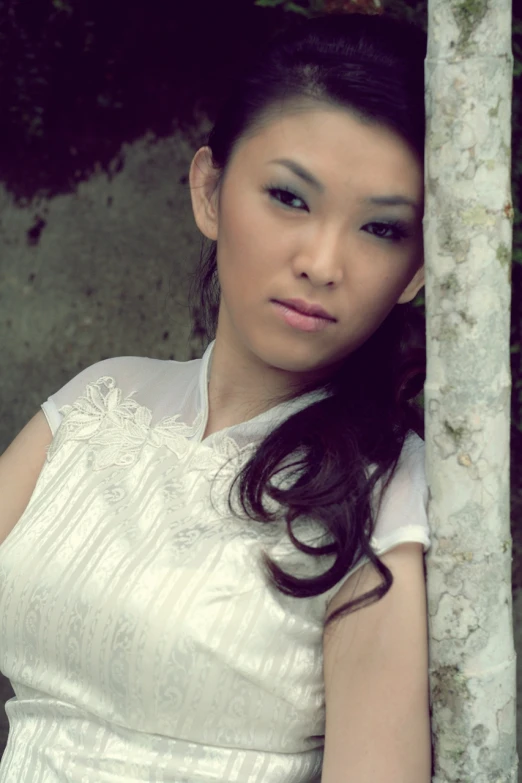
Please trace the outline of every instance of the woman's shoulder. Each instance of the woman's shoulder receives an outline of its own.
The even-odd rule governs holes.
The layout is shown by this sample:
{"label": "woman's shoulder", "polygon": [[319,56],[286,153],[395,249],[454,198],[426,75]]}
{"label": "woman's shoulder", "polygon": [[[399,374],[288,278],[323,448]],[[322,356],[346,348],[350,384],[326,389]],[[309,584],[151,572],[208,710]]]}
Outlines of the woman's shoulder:
{"label": "woman's shoulder", "polygon": [[425,473],[425,441],[414,431],[410,430],[405,439],[399,461],[399,467],[405,466],[410,469],[415,469],[423,474]]}
{"label": "woman's shoulder", "polygon": [[142,405],[153,409],[168,394],[172,400],[179,399],[179,395],[186,392],[189,386],[197,381],[201,359],[185,361],[169,360],[138,356],[117,356],[103,359],[84,368],[48,397],[41,406],[54,435],[61,421],[63,410],[85,397],[95,401],[105,399],[112,393],[113,397],[124,398],[131,396]]}
{"label": "woman's shoulder", "polygon": [[391,481],[381,497],[381,502],[377,513],[374,540],[379,554],[395,545],[404,541],[418,541],[423,543],[426,552],[430,545],[428,518],[428,490],[425,466],[425,442],[414,432],[410,432],[405,440],[398,464]]}

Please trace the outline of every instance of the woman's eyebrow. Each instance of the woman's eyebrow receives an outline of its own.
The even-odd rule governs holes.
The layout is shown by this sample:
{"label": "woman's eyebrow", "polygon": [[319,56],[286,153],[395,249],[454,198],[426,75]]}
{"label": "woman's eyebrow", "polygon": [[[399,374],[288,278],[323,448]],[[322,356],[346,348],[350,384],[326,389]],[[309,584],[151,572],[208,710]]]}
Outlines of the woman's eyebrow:
{"label": "woman's eyebrow", "polygon": [[293,160],[284,158],[285,159],[277,159],[268,162],[271,164],[276,164],[284,166],[310,185],[319,192],[324,192],[324,187],[309,171]]}
{"label": "woman's eyebrow", "polygon": [[418,203],[411,199],[401,195],[392,195],[388,196],[376,196],[365,199],[366,202],[373,204],[387,206],[409,206],[415,210],[420,208]]}
{"label": "woman's eyebrow", "polygon": [[[269,161],[270,164],[282,165],[288,169],[319,192],[324,192],[325,188],[323,184],[312,174],[305,168],[291,159],[284,158]],[[374,196],[363,199],[363,202],[383,206],[408,206],[416,211],[420,209],[420,205],[414,200],[402,195],[396,194],[391,195]]]}

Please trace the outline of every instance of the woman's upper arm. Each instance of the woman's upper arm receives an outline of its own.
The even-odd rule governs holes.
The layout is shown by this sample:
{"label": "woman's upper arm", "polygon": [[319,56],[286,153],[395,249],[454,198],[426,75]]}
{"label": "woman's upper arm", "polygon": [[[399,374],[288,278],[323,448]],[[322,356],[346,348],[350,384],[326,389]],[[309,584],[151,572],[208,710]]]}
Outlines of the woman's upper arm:
{"label": "woman's upper arm", "polygon": [[40,410],[26,425],[6,450],[0,457],[0,544],[5,540],[26,509],[45,461],[46,457],[46,450],[52,440],[52,434],[44,413]]}
{"label": "woman's upper arm", "polygon": [[[403,543],[379,557],[393,573],[394,583],[383,598],[342,618],[324,630],[324,670],[326,709],[326,728],[322,783],[429,783],[431,779],[431,734],[429,704],[427,604],[422,545],[418,543]],[[329,606],[329,612],[382,583],[381,576],[369,562],[348,578]]]}

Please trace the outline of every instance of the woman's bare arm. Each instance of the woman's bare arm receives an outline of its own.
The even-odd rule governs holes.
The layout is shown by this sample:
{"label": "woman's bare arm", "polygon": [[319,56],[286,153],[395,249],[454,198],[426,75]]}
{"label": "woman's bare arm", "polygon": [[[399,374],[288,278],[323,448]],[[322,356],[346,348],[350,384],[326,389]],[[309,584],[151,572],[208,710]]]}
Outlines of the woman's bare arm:
{"label": "woman's bare arm", "polygon": [[[348,615],[324,630],[324,667],[326,706],[325,750],[322,783],[428,783],[431,779],[431,739],[429,706],[427,601],[423,565],[422,544],[402,543],[380,557],[393,574],[394,581],[388,593],[379,601]],[[379,585],[383,579],[370,563],[348,578],[329,605],[328,612]]]}
{"label": "woman's bare arm", "polygon": [[0,457],[0,545],[7,537],[26,509],[45,461],[47,446],[52,442],[52,434],[44,414],[41,409],[26,425],[7,449]]}

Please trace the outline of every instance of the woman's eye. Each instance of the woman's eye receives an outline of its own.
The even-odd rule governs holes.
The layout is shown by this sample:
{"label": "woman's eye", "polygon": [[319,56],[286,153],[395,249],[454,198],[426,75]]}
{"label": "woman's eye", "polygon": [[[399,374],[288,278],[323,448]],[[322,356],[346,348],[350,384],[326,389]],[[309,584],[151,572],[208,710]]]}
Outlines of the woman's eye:
{"label": "woman's eye", "polygon": [[287,207],[294,209],[300,209],[304,208],[307,209],[307,206],[303,200],[294,193],[289,190],[281,188],[270,187],[266,190],[272,198]]}
{"label": "woman's eye", "polygon": [[383,223],[373,222],[364,227],[369,230],[369,233],[377,237],[397,242],[408,236],[408,232],[402,225],[398,224]]}

